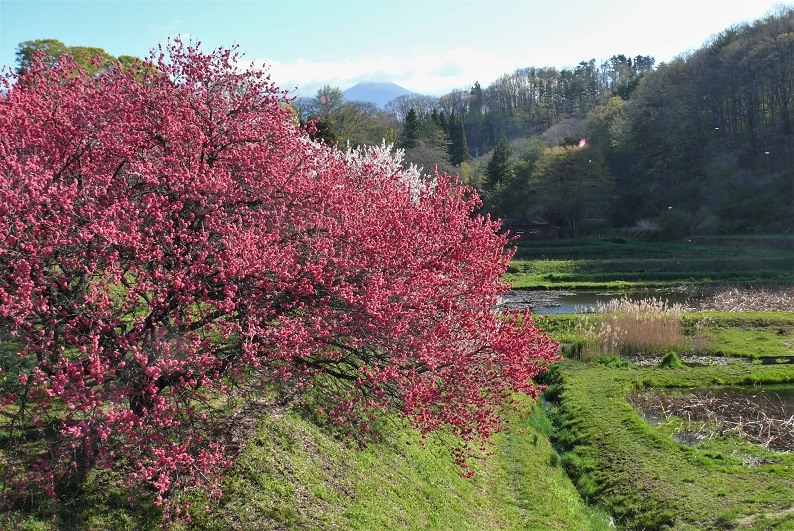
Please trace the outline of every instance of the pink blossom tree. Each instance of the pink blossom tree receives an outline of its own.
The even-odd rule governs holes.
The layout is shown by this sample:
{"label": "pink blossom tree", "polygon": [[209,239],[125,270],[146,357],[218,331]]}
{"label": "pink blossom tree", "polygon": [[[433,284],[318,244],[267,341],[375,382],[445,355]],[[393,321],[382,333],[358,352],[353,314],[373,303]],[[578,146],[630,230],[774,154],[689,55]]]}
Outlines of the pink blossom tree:
{"label": "pink blossom tree", "polygon": [[325,417],[365,431],[372,416],[395,410],[424,433],[448,428],[465,442],[485,439],[501,426],[500,417],[517,392],[538,393],[531,380],[554,358],[556,346],[535,327],[529,315],[496,313],[497,296],[507,288],[500,279],[510,257],[496,223],[475,214],[480,204],[476,193],[446,175],[423,176],[414,168],[403,168],[387,146],[344,152],[313,141],[297,124],[284,96],[261,71],[240,69],[233,51],[202,52],[177,42],[131,69],[110,68],[89,76],[66,56],[54,68],[34,59],[0,102],[0,338],[4,343],[2,401],[2,483],[7,504],[34,490],[58,495],[60,487],[96,467],[123,470],[132,484],[150,484],[164,500],[179,489],[197,488],[216,493],[218,478],[229,462],[220,430],[221,396],[266,393],[276,384],[295,392],[312,389],[326,399]]}

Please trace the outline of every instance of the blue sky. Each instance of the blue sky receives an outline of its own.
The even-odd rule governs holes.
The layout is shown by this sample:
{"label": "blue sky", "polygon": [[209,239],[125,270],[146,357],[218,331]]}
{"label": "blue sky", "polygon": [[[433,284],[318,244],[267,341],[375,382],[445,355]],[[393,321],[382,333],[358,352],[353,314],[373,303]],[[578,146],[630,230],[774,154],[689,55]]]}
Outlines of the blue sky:
{"label": "blue sky", "polygon": [[208,48],[238,44],[245,60],[268,65],[273,79],[280,87],[310,96],[325,84],[345,89],[360,81],[392,81],[419,93],[440,95],[455,89],[467,89],[477,80],[484,87],[502,75],[527,66],[571,67],[583,60],[595,59],[599,63],[616,54],[653,56],[659,63],[700,47],[714,35],[735,24],[761,18],[783,3],[765,0],[257,0],[0,0],[0,64],[14,66],[16,46],[24,40],[55,38],[69,45],[96,46],[114,55],[147,56],[150,49],[176,35],[199,41]]}

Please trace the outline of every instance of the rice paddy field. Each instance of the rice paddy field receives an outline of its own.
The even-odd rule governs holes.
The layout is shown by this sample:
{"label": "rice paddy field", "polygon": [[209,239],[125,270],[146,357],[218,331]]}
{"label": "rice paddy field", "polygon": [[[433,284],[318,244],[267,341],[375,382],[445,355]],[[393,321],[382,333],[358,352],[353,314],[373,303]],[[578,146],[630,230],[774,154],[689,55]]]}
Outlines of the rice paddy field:
{"label": "rice paddy field", "polygon": [[[608,290],[613,296],[582,311],[536,317],[541,326],[558,341],[565,356],[544,378],[546,411],[553,424],[550,437],[561,464],[584,499],[612,516],[615,528],[629,530],[794,529],[794,290],[789,282],[794,254],[787,238],[735,241],[714,239],[663,245],[656,249],[640,244],[606,242],[519,247],[515,267],[547,278],[534,289]],[[672,303],[660,297],[641,298],[621,294],[655,287],[683,294]],[[620,259],[608,255],[611,245],[629,248]],[[545,270],[553,263],[564,265],[559,271]],[[511,277],[521,286],[520,272]]]}
{"label": "rice paddy field", "polygon": [[522,242],[517,246],[510,270],[505,278],[516,288],[544,289],[623,289],[733,283],[794,284],[794,236],[733,237],[697,237],[675,242],[654,243],[620,238],[604,239],[590,238],[586,239]]}

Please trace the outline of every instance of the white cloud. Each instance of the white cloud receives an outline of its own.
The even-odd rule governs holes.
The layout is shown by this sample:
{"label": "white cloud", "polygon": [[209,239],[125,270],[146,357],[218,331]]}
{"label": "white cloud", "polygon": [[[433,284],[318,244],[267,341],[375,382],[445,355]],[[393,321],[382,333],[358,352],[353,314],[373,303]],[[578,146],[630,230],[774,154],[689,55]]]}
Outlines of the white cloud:
{"label": "white cloud", "polygon": [[[256,60],[269,65],[273,81],[282,88],[290,90],[297,86],[299,95],[312,96],[324,85],[346,89],[361,81],[390,81],[416,92],[431,95],[442,95],[456,89],[467,89],[477,80],[484,88],[503,75],[524,67],[574,68],[579,62],[594,59],[598,65],[616,54],[653,56],[659,63],[700,47],[713,35],[738,22],[760,16],[769,0],[678,0],[667,2],[652,0],[571,0],[563,4],[537,0],[538,10],[532,17],[513,16],[489,25],[495,15],[491,11],[481,12],[482,19],[469,18],[460,23],[477,25],[460,27],[458,32],[475,35],[464,42],[429,38],[411,43],[399,52],[385,51],[388,47],[375,43],[357,48],[342,48],[336,60],[311,59],[315,50],[303,50],[301,59],[290,61],[284,59]],[[516,12],[521,13],[531,3],[515,1]],[[384,41],[395,40],[385,28]]]}
{"label": "white cloud", "polygon": [[485,86],[500,76],[513,71],[517,67],[511,60],[482,50],[466,49],[454,49],[442,53],[414,50],[410,56],[387,55],[378,57],[367,55],[345,58],[338,61],[316,61],[308,59],[299,59],[290,63],[264,59],[253,60],[254,64],[267,66],[272,79],[281,89],[292,90],[297,86],[300,96],[313,96],[324,84],[344,90],[362,81],[390,81],[415,92],[431,95],[443,95],[455,89],[468,89],[476,80]]}

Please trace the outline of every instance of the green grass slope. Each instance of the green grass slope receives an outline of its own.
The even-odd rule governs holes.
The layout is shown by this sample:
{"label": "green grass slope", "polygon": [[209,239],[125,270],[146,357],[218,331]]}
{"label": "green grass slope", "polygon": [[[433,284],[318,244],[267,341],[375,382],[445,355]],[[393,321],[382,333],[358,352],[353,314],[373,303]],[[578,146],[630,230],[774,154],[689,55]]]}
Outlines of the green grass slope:
{"label": "green grass slope", "polygon": [[[362,446],[333,430],[319,426],[298,411],[284,410],[261,414],[253,437],[227,474],[220,501],[207,503],[206,499],[195,494],[183,494],[192,503],[190,523],[175,526],[182,531],[335,529],[352,530],[388,529],[393,530],[596,530],[608,530],[607,518],[584,503],[562,468],[547,438],[552,426],[540,407],[535,414],[512,421],[511,430],[496,436],[487,456],[471,461],[476,473],[470,480],[461,476],[450,454],[453,441],[441,435],[424,439],[399,421],[384,422],[379,431],[381,439]],[[92,474],[70,500],[61,500],[59,514],[51,518],[52,504],[32,505],[28,514],[12,513],[0,518],[0,529],[44,530],[158,530],[158,509],[153,506],[151,496],[138,492],[133,502],[115,479],[105,474]]]}
{"label": "green grass slope", "polygon": [[606,519],[586,506],[561,468],[555,465],[554,452],[543,431],[531,424],[551,426],[541,410],[538,416],[515,420],[510,432],[501,434],[495,439],[490,456],[472,462],[477,474],[471,479],[462,478],[448,451],[452,441],[442,436],[423,440],[413,431],[395,422],[381,431],[382,440],[362,447],[319,427],[292,411],[279,418],[268,417],[261,420],[258,435],[235,465],[224,487],[224,496],[213,514],[198,515],[187,529],[343,529],[347,530],[396,529],[478,530],[482,529],[573,530],[606,529]]}

